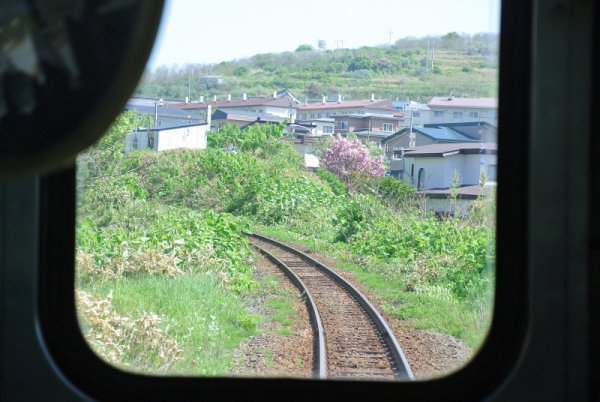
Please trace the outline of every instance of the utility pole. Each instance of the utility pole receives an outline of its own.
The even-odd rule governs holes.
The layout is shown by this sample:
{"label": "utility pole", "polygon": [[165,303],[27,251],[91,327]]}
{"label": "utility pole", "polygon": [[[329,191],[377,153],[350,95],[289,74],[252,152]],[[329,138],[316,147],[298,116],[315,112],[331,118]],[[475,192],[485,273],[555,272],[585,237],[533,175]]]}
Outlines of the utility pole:
{"label": "utility pole", "polygon": [[429,69],[429,60],[430,42],[428,37],[427,39],[427,45],[426,62],[426,68]]}
{"label": "utility pole", "polygon": [[414,110],[412,107],[411,110],[410,128],[409,133],[409,148],[415,148],[416,144],[416,140],[415,136],[413,132],[413,118]]}

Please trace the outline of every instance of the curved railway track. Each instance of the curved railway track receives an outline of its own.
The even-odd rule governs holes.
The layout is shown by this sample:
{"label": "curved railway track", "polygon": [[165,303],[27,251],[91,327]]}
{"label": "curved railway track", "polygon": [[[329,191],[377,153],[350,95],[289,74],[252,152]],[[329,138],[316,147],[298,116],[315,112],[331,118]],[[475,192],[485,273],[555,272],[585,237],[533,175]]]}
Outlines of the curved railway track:
{"label": "curved railway track", "polygon": [[383,318],[365,297],[353,286],[329,268],[305,254],[289,246],[272,239],[256,234],[248,234],[252,245],[285,272],[292,282],[304,294],[314,333],[313,372],[315,377],[322,378],[389,380],[414,380],[413,374],[403,353],[391,330]]}

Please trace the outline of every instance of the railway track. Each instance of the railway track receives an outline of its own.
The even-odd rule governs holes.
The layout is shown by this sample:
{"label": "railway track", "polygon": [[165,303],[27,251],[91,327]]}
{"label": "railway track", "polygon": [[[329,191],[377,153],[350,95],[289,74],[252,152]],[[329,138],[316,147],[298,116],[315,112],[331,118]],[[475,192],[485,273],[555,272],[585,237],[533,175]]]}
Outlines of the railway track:
{"label": "railway track", "polygon": [[343,379],[396,380],[414,380],[413,374],[403,353],[391,330],[383,318],[365,297],[348,282],[329,268],[305,254],[289,246],[272,239],[256,234],[249,234],[251,244],[264,255],[283,270],[293,283],[304,295],[314,332],[313,373],[316,378]]}

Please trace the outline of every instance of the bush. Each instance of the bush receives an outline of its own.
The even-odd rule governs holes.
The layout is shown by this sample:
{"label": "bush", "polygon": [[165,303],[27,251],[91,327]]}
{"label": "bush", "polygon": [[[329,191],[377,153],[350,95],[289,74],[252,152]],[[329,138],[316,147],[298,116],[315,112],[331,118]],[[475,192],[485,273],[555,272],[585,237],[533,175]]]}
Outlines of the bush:
{"label": "bush", "polygon": [[359,140],[336,139],[331,141],[329,148],[324,150],[323,157],[321,161],[321,165],[337,175],[344,181],[348,181],[353,174],[365,174],[369,176],[382,176],[385,172],[385,168],[383,164],[383,157],[371,158],[369,151]]}

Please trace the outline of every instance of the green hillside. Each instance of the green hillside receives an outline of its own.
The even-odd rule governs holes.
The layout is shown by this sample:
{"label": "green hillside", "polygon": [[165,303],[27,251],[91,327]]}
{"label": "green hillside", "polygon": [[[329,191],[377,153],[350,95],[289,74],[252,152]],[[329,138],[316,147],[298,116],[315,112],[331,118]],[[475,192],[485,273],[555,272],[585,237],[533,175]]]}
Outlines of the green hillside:
{"label": "green hillside", "polygon": [[[154,71],[146,73],[136,92],[136,96],[158,97],[170,99],[183,99],[190,94],[192,100],[198,100],[201,95],[206,97],[216,95],[221,99],[229,94],[238,99],[245,93],[249,96],[263,96],[271,94],[273,90],[287,88],[300,100],[340,94],[346,99],[368,98],[373,94],[378,97],[404,100],[408,98],[424,102],[433,96],[452,93],[456,96],[475,97],[492,97],[497,95],[498,64],[498,38],[496,34],[459,35],[455,32],[436,38],[412,38],[400,39],[391,47],[364,47],[356,49],[316,50],[309,45],[300,45],[295,51],[260,54],[244,59],[240,59],[209,65],[192,64],[184,66],[159,67]],[[223,81],[219,84],[206,80],[206,76],[221,76]]]}

